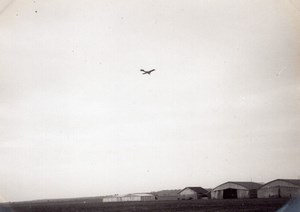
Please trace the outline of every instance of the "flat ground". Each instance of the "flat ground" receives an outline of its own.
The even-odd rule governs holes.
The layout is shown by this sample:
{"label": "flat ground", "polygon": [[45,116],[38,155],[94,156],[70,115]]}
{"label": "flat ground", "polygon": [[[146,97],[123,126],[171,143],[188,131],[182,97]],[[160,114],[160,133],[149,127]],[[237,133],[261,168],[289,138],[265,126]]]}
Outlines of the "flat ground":
{"label": "flat ground", "polygon": [[225,212],[234,211],[244,211],[251,212],[255,211],[259,212],[270,211],[275,211],[284,205],[289,199],[244,199],[246,200],[237,199],[235,200],[197,200],[175,201],[162,201],[140,202],[122,202],[112,203],[90,202],[76,201],[78,202],[62,202],[40,203],[15,203],[2,205],[2,210],[0,207],[0,211],[27,212],[63,212],[69,211],[72,212],[85,212],[98,211],[113,212],[138,211],[136,212],[145,211],[157,211],[161,212],[176,211],[176,212],[183,211],[188,211],[192,212],[199,211],[210,211],[208,212],[217,211]]}

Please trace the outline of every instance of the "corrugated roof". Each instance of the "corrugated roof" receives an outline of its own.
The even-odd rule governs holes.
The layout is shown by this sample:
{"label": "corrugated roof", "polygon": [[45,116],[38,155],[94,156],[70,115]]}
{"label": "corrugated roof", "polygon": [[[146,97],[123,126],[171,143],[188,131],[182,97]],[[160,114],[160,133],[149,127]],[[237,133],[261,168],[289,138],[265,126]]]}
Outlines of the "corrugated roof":
{"label": "corrugated roof", "polygon": [[231,182],[229,183],[234,183],[242,186],[249,189],[257,189],[261,187],[262,185],[262,184],[254,182],[241,182],[235,181],[237,182]]}
{"label": "corrugated roof", "polygon": [[278,179],[280,180],[288,182],[296,185],[300,186],[300,179]]}
{"label": "corrugated roof", "polygon": [[209,192],[201,187],[187,187],[183,189],[179,192],[177,193],[180,193],[184,190],[188,188],[196,192],[197,193],[205,194]]}
{"label": "corrugated roof", "polygon": [[271,183],[275,181],[284,181],[295,185],[300,186],[300,179],[277,179],[272,181],[271,181],[265,184],[264,185],[264,186]]}
{"label": "corrugated roof", "polygon": [[224,183],[218,186],[213,189],[214,190],[223,185],[229,183],[231,183],[239,185],[245,188],[250,190],[255,189],[259,189],[262,185],[262,184],[254,182],[237,181],[230,181],[225,183]]}

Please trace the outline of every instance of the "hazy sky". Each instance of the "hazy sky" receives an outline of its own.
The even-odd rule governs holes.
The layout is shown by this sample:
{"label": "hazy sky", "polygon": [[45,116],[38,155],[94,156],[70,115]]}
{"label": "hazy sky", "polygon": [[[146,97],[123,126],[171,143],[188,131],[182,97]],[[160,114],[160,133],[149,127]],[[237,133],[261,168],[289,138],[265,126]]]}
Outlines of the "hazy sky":
{"label": "hazy sky", "polygon": [[[0,200],[7,201],[68,197],[89,196],[183,188],[189,186],[214,187],[226,181],[233,180],[266,182],[278,178],[300,178],[300,173],[300,80],[300,3],[296,0],[287,1],[283,0],[191,0],[185,1],[147,0],[88,0],[84,1],[58,0],[13,1],[0,0]],[[150,76],[141,74],[140,69],[157,69]]]}

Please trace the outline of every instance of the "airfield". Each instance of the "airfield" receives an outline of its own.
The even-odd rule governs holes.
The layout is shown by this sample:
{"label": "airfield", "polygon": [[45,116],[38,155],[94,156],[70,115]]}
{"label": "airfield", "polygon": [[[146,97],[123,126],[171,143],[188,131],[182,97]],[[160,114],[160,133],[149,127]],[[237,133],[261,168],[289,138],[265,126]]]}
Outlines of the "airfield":
{"label": "airfield", "polygon": [[63,211],[80,212],[96,212],[100,211],[107,212],[115,212],[119,211],[123,212],[128,211],[156,211],[160,212],[175,211],[175,212],[184,211],[194,212],[199,211],[209,212],[216,211],[224,212],[235,211],[243,211],[252,212],[257,211],[264,212],[277,210],[287,203],[290,199],[237,199],[215,200],[208,199],[206,200],[182,200],[160,201],[130,202],[116,202],[104,203],[95,198],[93,199],[82,199],[61,201],[37,202],[6,203],[1,205],[1,212],[59,212]]}

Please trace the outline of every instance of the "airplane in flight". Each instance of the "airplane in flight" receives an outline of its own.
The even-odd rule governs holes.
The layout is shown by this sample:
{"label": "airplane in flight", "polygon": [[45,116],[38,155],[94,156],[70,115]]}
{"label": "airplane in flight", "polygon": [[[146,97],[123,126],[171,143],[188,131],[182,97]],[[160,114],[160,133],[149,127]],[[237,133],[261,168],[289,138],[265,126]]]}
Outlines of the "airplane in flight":
{"label": "airplane in flight", "polygon": [[142,69],[139,70],[145,73],[142,74],[149,74],[150,76],[151,72],[155,71],[155,69],[149,70],[151,71],[146,71]]}

